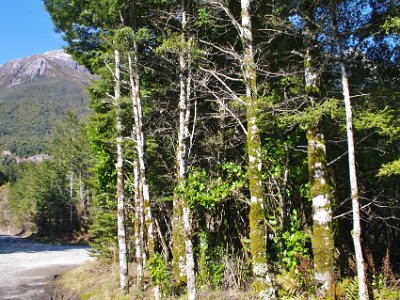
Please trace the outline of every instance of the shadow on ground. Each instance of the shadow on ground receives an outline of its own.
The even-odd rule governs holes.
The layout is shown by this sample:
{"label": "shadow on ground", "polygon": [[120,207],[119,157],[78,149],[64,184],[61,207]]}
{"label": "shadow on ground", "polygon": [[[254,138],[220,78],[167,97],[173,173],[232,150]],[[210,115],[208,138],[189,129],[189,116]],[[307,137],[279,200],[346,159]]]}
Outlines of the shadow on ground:
{"label": "shadow on ground", "polygon": [[80,246],[58,245],[46,244],[34,241],[28,238],[17,237],[13,237],[5,235],[0,235],[0,254],[8,254],[21,252],[28,253],[44,252],[57,251],[67,251],[73,249],[90,249],[86,246]]}

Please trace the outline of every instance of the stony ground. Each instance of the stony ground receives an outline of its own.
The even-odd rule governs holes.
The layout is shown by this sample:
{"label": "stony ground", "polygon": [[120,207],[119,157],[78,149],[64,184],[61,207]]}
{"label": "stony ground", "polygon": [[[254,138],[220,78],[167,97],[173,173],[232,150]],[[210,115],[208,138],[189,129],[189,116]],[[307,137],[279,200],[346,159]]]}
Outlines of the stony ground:
{"label": "stony ground", "polygon": [[[33,300],[58,299],[67,299],[63,296],[57,297],[57,290],[53,289],[54,281],[62,272],[82,264],[92,259],[89,255],[88,248],[83,246],[50,245],[37,242],[29,239],[0,234],[0,299],[16,300],[29,299]],[[74,298],[71,295],[70,299]]]}

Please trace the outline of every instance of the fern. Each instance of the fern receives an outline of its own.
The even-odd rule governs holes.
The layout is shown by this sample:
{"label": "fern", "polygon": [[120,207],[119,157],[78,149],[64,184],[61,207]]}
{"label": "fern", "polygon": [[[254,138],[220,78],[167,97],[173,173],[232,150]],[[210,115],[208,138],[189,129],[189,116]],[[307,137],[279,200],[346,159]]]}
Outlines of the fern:
{"label": "fern", "polygon": [[400,289],[398,288],[389,288],[381,287],[383,288],[374,289],[374,299],[377,300],[396,300],[400,299]]}
{"label": "fern", "polygon": [[345,278],[337,285],[336,290],[337,297],[340,299],[353,300],[358,300],[358,285],[357,278]]}
{"label": "fern", "polygon": [[286,273],[281,274],[276,277],[276,283],[279,285],[280,289],[280,293],[282,293],[280,299],[307,299],[306,294],[297,278],[293,276],[293,274],[288,272],[284,272]]}

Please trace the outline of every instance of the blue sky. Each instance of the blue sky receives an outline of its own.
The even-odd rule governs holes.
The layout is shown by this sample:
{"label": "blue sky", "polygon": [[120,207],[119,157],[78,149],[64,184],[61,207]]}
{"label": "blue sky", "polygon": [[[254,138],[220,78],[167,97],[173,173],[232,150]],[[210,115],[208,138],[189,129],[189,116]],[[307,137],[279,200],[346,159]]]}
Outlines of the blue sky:
{"label": "blue sky", "polygon": [[50,17],[44,8],[43,0],[0,0],[0,64],[3,64],[11,60],[39,53],[43,53],[47,51],[61,49],[65,44],[60,36],[54,32],[52,23]]}

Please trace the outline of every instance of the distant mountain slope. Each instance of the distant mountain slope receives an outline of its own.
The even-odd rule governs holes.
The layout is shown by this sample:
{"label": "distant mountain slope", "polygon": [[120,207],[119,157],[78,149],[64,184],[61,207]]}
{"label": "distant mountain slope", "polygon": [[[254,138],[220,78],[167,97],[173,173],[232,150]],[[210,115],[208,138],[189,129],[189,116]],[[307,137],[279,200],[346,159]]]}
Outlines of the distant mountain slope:
{"label": "distant mountain slope", "polygon": [[0,66],[0,149],[9,150],[22,156],[32,155],[43,151],[46,147],[45,143],[55,123],[63,118],[68,111],[74,111],[80,116],[88,113],[87,105],[88,95],[85,89],[93,78],[87,69],[79,65],[67,54],[62,51],[53,51],[40,55],[19,59]]}

